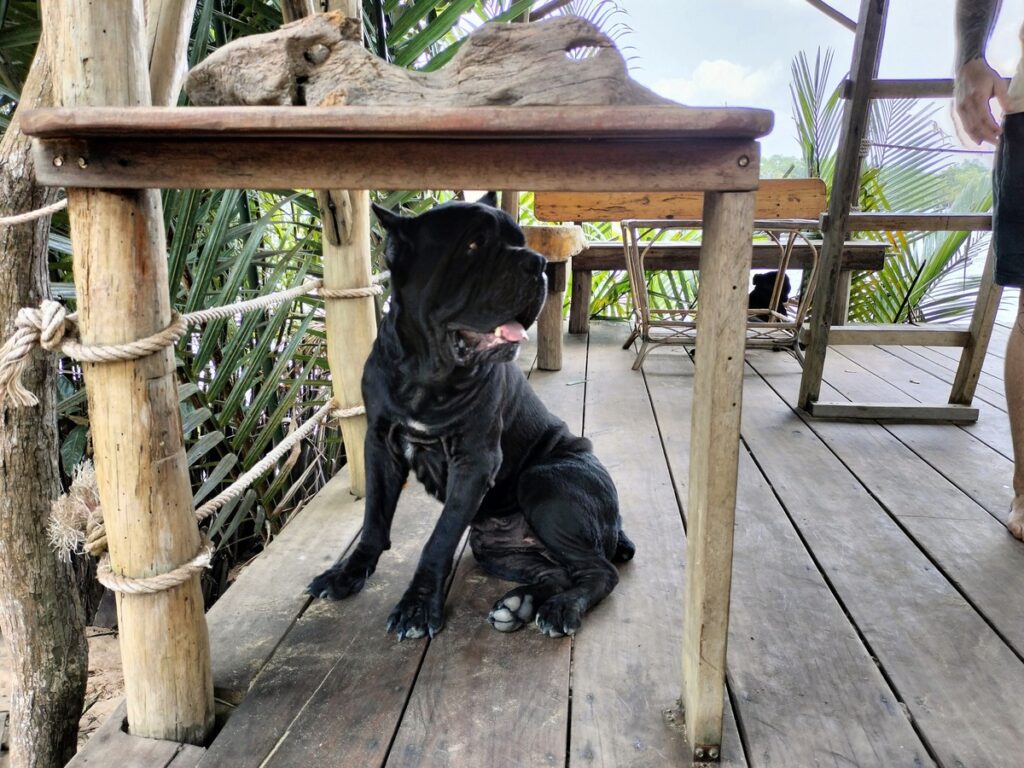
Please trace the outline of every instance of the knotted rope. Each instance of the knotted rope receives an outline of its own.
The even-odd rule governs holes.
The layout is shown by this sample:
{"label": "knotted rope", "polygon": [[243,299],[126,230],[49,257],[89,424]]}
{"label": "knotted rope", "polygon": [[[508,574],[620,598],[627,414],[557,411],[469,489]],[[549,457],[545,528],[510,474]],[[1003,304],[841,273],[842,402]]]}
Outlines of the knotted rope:
{"label": "knotted rope", "polygon": [[[212,543],[206,538],[195,558],[169,572],[148,577],[131,577],[115,574],[110,567],[106,536],[95,473],[90,462],[84,462],[76,469],[71,489],[54,503],[48,530],[50,539],[64,560],[70,559],[70,554],[80,548],[91,555],[102,558],[97,570],[97,578],[106,587],[114,591],[134,594],[159,592],[183,584],[194,574],[209,566],[214,552]],[[324,418],[348,418],[366,413],[363,406],[341,409],[332,399],[295,429],[265,457],[219,494],[196,509],[195,514],[197,521],[202,521],[231,501],[239,497],[298,443],[305,439]]]}
{"label": "knotted rope", "polygon": [[0,405],[6,399],[16,406],[35,406],[39,399],[22,385],[22,377],[33,349],[38,346],[48,351],[61,353],[80,362],[99,363],[130,360],[145,357],[177,343],[191,326],[275,306],[302,296],[317,293],[326,299],[351,299],[380,295],[383,290],[379,282],[389,277],[387,272],[373,277],[373,284],[366,287],[338,289],[324,289],[322,279],[309,280],[296,287],[257,298],[174,316],[169,326],[148,337],[123,344],[83,344],[73,337],[77,334],[76,314],[68,312],[61,303],[51,300],[43,300],[38,308],[22,308],[15,318],[15,331],[0,349]]}
{"label": "knotted rope", "polygon": [[[390,276],[386,272],[375,276],[372,286],[346,289],[323,289],[322,280],[310,280],[297,287],[254,299],[180,315],[174,313],[170,326],[149,337],[120,345],[84,345],[70,337],[75,333],[75,314],[68,314],[60,302],[44,300],[39,308],[23,308],[17,315],[15,332],[0,350],[0,404],[6,396],[16,405],[35,405],[39,400],[20,383],[31,350],[37,346],[50,351],[60,351],[74,359],[85,362],[104,362],[135,359],[149,355],[174,344],[183,336],[189,325],[205,323],[280,304],[298,297],[318,292],[325,298],[336,299],[362,298],[383,293],[379,283]],[[210,565],[214,551],[212,543],[205,537],[197,554],[189,561],[168,572],[147,577],[130,577],[117,574],[111,569],[95,474],[90,461],[77,468],[70,491],[54,502],[49,528],[50,539],[62,558],[68,559],[79,548],[94,556],[102,556],[97,572],[98,581],[113,591],[136,594],[160,592],[181,585]],[[222,492],[195,510],[197,521],[201,521],[243,493],[297,444],[308,436],[322,420],[351,418],[365,413],[364,405],[342,408],[332,399],[294,430],[265,457]]]}

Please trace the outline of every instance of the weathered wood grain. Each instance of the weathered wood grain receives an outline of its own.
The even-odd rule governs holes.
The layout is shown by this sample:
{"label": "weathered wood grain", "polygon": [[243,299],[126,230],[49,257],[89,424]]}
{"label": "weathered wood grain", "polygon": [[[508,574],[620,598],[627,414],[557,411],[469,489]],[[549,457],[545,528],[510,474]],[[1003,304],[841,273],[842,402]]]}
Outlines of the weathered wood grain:
{"label": "weathered wood grain", "polygon": [[[750,454],[741,450],[727,675],[749,753],[758,764],[805,766],[834,764],[903,766],[914,767],[930,764],[930,758],[882,675],[846,617]],[[678,496],[686,496],[685,467],[690,459],[688,410],[692,405],[693,366],[685,353],[653,357],[645,366],[644,378],[651,395]]]}
{"label": "weathered wood grain", "polygon": [[[129,362],[83,364],[88,400],[98,488],[104,514],[112,570],[119,575],[140,578],[168,572],[195,558],[202,544],[195,518],[178,405],[172,347]],[[171,324],[164,225],[159,194],[154,190],[106,192],[88,189],[68,193],[81,341],[86,344],[122,344],[153,335]],[[198,573],[178,587],[152,594],[117,594],[121,655],[132,734],[201,744],[213,724],[213,691],[208,640]],[[111,0],[103,3],[61,0],[59,100],[66,107],[96,105],[141,106],[151,104],[142,0]]]}
{"label": "weathered wood grain", "polygon": [[[848,231],[857,232],[907,231],[911,232],[934,231],[991,231],[992,215],[976,213],[948,214],[871,212],[863,213],[856,212],[849,215],[847,219]],[[821,218],[821,229],[827,229],[829,222],[828,214],[823,214]]]}
{"label": "weathered wood grain", "polygon": [[[703,214],[703,194],[699,192],[627,193],[618,192],[590,193],[545,192],[534,195],[534,214],[540,221],[620,221],[626,219],[701,219]],[[819,179],[763,179],[756,193],[754,213],[755,219],[804,219],[817,220],[827,205],[825,184]]]}
{"label": "weathered wood grain", "polygon": [[810,319],[811,335],[805,354],[799,397],[800,407],[805,409],[818,398],[838,284],[841,251],[848,229],[847,221],[859,186],[861,166],[861,143],[866,135],[873,79],[877,76],[888,8],[888,0],[861,3],[849,77],[851,83],[849,99],[844,110],[835,165],[835,176],[828,210],[829,226],[825,232],[820,267],[816,277],[814,298],[819,311],[812,314]]}
{"label": "weathered wood grain", "polygon": [[720,749],[722,741],[722,705],[724,694],[740,418],[742,397],[745,327],[751,253],[753,193],[719,194],[708,192],[705,198],[705,242],[701,260],[701,310],[697,316],[697,338],[713,341],[701,349],[714,349],[714,354],[701,354],[695,370],[691,436],[693,445],[688,487],[687,570],[683,639],[683,704],[687,737],[697,758]]}
{"label": "weathered wood grain", "polygon": [[[121,768],[193,768],[204,751],[200,748],[171,741],[133,736],[127,732],[127,708],[123,701],[68,764],[66,768],[109,768],[115,765]],[[180,756],[181,762],[176,762]]]}
{"label": "weathered wood grain", "polygon": [[127,108],[110,107],[54,108],[27,110],[23,115],[23,132],[38,139],[80,138],[207,139],[230,137],[258,138],[277,137],[302,138],[430,138],[471,139],[502,138],[526,143],[538,139],[600,139],[632,137],[638,139],[755,139],[770,132],[774,115],[768,110],[721,107],[650,106],[642,108],[600,105],[501,107],[432,107],[428,112],[412,115],[407,107],[371,106],[323,107],[302,110],[291,107]]}
{"label": "weathered wood grain", "polygon": [[413,112],[438,105],[468,107],[493,105],[608,104],[641,105],[673,103],[630,79],[625,62],[612,40],[591,23],[579,17],[562,16],[531,24],[486,24],[469,34],[451,61],[438,71],[424,72],[390,64],[363,48],[360,19],[335,12],[306,17],[272,32],[240,38],[216,50],[190,71],[185,88],[192,102],[198,105],[303,105],[318,106],[384,104],[405,106]]}
{"label": "weathered wood grain", "polygon": [[411,579],[422,546],[440,507],[417,485],[404,491],[396,514],[392,549],[385,553],[376,572],[360,593],[344,601],[315,600],[289,632],[252,685],[251,689],[211,747],[202,766],[250,768],[255,765],[296,766],[381,765],[427,645],[420,642],[399,643],[385,632],[386,619]]}
{"label": "weathered wood grain", "polygon": [[[644,260],[645,268],[652,270],[666,269],[699,270],[702,243],[679,241],[658,243],[651,246]],[[626,270],[622,242],[592,242],[581,253],[573,258],[573,271],[592,270]],[[844,270],[864,270],[875,271],[883,269],[886,245],[873,241],[848,241],[844,246],[841,263]],[[779,269],[780,249],[776,244],[767,242],[753,242],[752,267],[756,269]],[[790,261],[790,269],[808,269],[812,267],[814,255],[810,245],[801,242],[794,245]],[[812,240],[810,244],[819,249],[822,242]]]}
{"label": "weathered wood grain", "polygon": [[[749,358],[766,381],[749,379],[745,394],[744,435],[758,461],[856,625],[941,765],[999,766],[1018,753],[1016,702],[1024,685],[1024,663],[888,515],[862,484],[802,420],[777,405],[779,397],[791,401],[800,369],[779,355],[755,352]],[[864,425],[824,425],[851,433],[864,430]]]}
{"label": "weathered wood grain", "polygon": [[[628,330],[624,325],[595,322],[591,329],[585,435],[593,441],[595,450],[617,484],[625,530],[638,547],[635,559],[619,567],[620,581],[613,593],[589,614],[574,641],[570,767],[688,765],[690,757],[680,723],[667,720],[665,712],[676,708],[680,693],[685,542],[680,514],[642,375],[629,369],[634,353],[620,349]],[[725,766],[746,766],[731,708],[726,704],[721,760]],[[581,337],[569,337],[578,344]]]}
{"label": "weathered wood grain", "polygon": [[[969,342],[971,335],[970,331],[946,325],[865,324],[834,326],[829,331],[829,346],[860,345],[945,346],[962,347]],[[809,334],[801,333],[802,340],[806,341]]]}
{"label": "weathered wood grain", "polygon": [[215,692],[218,698],[235,704],[243,699],[256,675],[311,600],[305,592],[306,585],[345,551],[358,533],[362,524],[363,504],[351,495],[346,466],[281,531],[266,550],[245,568],[234,583],[208,612]]}
{"label": "weathered wood grain", "polygon": [[674,139],[647,141],[633,137],[589,141],[550,139],[511,141],[504,139],[463,140],[447,138],[298,138],[284,135],[239,141],[238,137],[145,139],[134,137],[52,141],[33,145],[40,182],[69,187],[106,188],[373,188],[409,189],[426,187],[455,189],[492,188],[515,184],[539,190],[664,189],[682,185],[715,190],[740,190],[756,188],[759,149],[755,141],[742,139]]}

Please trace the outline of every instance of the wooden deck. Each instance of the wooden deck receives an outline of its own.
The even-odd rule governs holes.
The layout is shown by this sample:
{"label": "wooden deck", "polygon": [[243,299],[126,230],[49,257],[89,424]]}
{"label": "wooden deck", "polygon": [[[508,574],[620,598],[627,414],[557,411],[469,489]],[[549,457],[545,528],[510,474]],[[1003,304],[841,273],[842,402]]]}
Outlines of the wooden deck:
{"label": "wooden deck", "polygon": [[[264,556],[253,563],[209,614],[218,694],[230,716],[209,749],[141,746],[114,722],[77,757],[75,765],[102,765],[135,766],[406,766],[602,766],[616,768],[683,764],[680,730],[665,713],[679,695],[685,509],[692,365],[682,350],[656,351],[642,373],[630,371],[633,353],[620,350],[624,326],[596,323],[589,337],[566,337],[564,370],[532,373],[530,381],[553,410],[591,440],[618,483],[626,529],[639,548],[613,595],[591,613],[577,637],[551,640],[528,628],[507,636],[490,629],[485,612],[506,586],[481,573],[466,550],[449,587],[447,628],[434,640],[397,642],[384,631],[385,617],[405,587],[439,507],[416,487],[405,492],[396,519],[394,545],[361,595],[344,602],[309,601],[301,587],[357,536],[361,512],[339,476],[293,520]],[[983,415],[975,426],[856,424],[810,421],[793,412],[801,371],[788,353],[749,351],[745,390],[723,764],[731,766],[1010,766],[1024,764],[1024,545],[1009,536],[1003,522],[1010,501],[1011,453],[1001,381],[1006,328],[997,328],[976,401]],[[846,347],[829,351],[822,399],[946,402],[958,349]]]}

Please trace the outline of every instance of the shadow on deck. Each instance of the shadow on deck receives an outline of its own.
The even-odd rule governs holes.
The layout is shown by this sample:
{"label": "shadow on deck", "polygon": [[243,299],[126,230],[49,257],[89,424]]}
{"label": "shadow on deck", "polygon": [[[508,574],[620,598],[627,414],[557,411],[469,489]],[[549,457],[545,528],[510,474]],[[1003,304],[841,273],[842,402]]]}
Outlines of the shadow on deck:
{"label": "shadow on deck", "polygon": [[[491,630],[485,614],[507,586],[482,573],[465,550],[449,587],[446,629],[434,640],[397,642],[383,630],[386,616],[404,589],[440,506],[415,486],[402,495],[392,546],[362,594],[343,602],[308,601],[301,589],[354,540],[363,506],[349,497],[344,476],[332,480],[209,613],[217,694],[231,714],[208,750],[129,738],[111,721],[75,760],[74,765],[227,766],[667,766],[685,762],[680,729],[665,715],[679,695],[685,512],[692,364],[679,350],[654,353],[642,373],[629,370],[634,353],[619,350],[625,327],[596,323],[589,338],[567,337],[563,371],[531,374],[532,384],[553,411],[590,438],[618,484],[626,529],[638,546],[637,559],[623,566],[617,591],[591,613],[577,637],[551,640],[528,628],[508,636]],[[973,426],[847,424],[804,420],[793,411],[800,369],[789,354],[750,350],[747,357],[728,668],[729,693],[722,763],[731,766],[1009,766],[1020,762],[1020,711],[1024,680],[1024,546],[1004,529],[1012,465],[1000,370],[1006,330],[998,327],[977,396],[982,418]],[[957,363],[945,349],[864,347],[830,351],[822,399],[944,402]]]}

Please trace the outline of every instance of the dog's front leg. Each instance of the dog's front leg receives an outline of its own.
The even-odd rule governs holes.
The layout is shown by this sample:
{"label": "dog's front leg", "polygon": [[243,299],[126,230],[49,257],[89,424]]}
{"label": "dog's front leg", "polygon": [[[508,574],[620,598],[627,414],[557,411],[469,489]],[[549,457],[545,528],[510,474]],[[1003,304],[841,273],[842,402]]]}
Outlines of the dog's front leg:
{"label": "dog's front leg", "polygon": [[390,547],[390,531],[399,496],[409,472],[409,467],[387,449],[379,429],[370,429],[367,434],[365,446],[367,485],[363,527],[358,544],[347,558],[342,558],[312,581],[307,589],[310,594],[323,598],[342,599],[358,592],[375,569],[381,553]]}
{"label": "dog's front leg", "polygon": [[493,485],[500,459],[494,461],[495,456],[478,455],[453,461],[449,466],[445,503],[440,517],[424,548],[413,579],[401,600],[390,614],[387,629],[396,633],[399,639],[436,635],[444,625],[444,586],[452,567],[453,558],[463,534],[476,514],[486,493]]}

